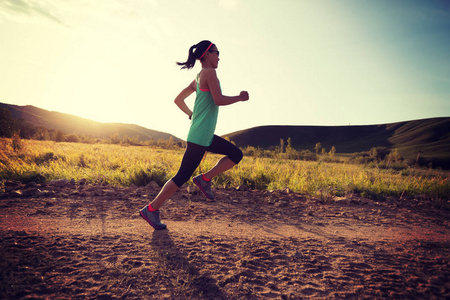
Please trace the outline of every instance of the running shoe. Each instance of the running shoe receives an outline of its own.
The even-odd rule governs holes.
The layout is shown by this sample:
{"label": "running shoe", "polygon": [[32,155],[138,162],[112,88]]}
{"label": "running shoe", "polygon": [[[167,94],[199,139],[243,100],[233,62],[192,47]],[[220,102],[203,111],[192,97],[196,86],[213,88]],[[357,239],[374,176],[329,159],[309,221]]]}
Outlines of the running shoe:
{"label": "running shoe", "polygon": [[158,210],[151,212],[148,209],[148,205],[146,206],[140,210],[140,214],[142,218],[150,224],[154,229],[159,230],[165,229],[167,226],[160,221],[160,211]]}
{"label": "running shoe", "polygon": [[205,196],[209,199],[214,199],[214,196],[211,190],[211,181],[208,182],[204,180],[203,181],[202,174],[199,175],[193,178],[193,182],[197,185]]}

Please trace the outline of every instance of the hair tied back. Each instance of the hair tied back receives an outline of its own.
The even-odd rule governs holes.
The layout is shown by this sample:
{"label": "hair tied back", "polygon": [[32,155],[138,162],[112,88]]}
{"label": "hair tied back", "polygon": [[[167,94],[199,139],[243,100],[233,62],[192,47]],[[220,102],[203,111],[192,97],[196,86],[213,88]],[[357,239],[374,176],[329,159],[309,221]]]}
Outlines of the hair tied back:
{"label": "hair tied back", "polygon": [[177,65],[181,66],[181,69],[189,69],[193,68],[195,64],[197,59],[201,60],[205,54],[214,44],[208,40],[204,40],[194,45],[189,48],[189,52],[187,61],[185,62],[177,62]]}

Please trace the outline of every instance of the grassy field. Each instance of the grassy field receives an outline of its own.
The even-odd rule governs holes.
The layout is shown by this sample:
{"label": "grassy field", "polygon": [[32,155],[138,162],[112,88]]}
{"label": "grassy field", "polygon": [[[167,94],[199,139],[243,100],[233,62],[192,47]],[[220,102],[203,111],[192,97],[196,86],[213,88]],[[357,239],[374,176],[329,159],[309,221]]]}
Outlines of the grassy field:
{"label": "grassy field", "polygon": [[[26,182],[42,182],[61,178],[79,180],[84,178],[91,183],[108,184],[122,186],[128,186],[132,184],[139,186],[145,185],[152,180],[161,185],[175,174],[181,161],[183,150],[169,150],[140,146],[127,146],[104,144],[59,143],[47,141],[8,139],[0,139],[0,180],[16,180]],[[245,185],[251,188],[273,190],[287,187],[296,192],[307,194],[326,199],[333,196],[344,196],[355,193],[365,197],[382,200],[390,196],[406,196],[448,201],[450,194],[450,189],[447,171],[413,168],[398,170],[382,169],[362,165],[343,163],[310,162],[282,159],[245,157],[239,165],[214,179],[215,186],[225,186],[234,187]],[[196,172],[204,172],[215,164],[219,156],[208,154]]]}

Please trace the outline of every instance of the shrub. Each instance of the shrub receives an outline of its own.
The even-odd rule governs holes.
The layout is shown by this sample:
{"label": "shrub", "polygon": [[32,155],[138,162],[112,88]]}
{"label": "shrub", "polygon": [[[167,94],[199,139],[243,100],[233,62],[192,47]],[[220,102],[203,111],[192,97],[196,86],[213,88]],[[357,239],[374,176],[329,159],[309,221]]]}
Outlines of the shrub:
{"label": "shrub", "polygon": [[88,167],[88,164],[84,154],[83,152],[79,157],[78,166],[82,168],[84,168]]}
{"label": "shrub", "polygon": [[169,176],[166,170],[162,167],[159,167],[155,166],[150,170],[151,174],[151,181],[154,181],[159,184],[157,185],[163,186],[168,179]]}
{"label": "shrub", "polygon": [[309,150],[305,150],[300,152],[299,157],[302,160],[311,161],[315,161],[317,160],[317,156]]}
{"label": "shrub", "polygon": [[134,173],[130,175],[130,180],[129,178],[130,183],[135,185],[138,186],[146,186],[149,182],[154,181],[160,186],[163,186],[168,179],[168,175],[166,171],[161,167],[157,167],[155,166],[151,168],[149,168],[146,170],[141,169],[136,171],[134,171]]}
{"label": "shrub", "polygon": [[73,134],[71,134],[66,137],[67,142],[79,143],[78,142],[80,141],[77,135]]}
{"label": "shrub", "polygon": [[385,147],[373,147],[368,153],[371,158],[378,161],[384,160],[390,153],[390,150]]}
{"label": "shrub", "polygon": [[22,150],[23,146],[19,133],[15,133],[12,138],[12,146],[14,151]]}
{"label": "shrub", "polygon": [[34,160],[37,165],[40,165],[49,162],[53,160],[56,160],[57,158],[53,152],[46,152],[48,153],[41,154],[37,156],[36,156]]}
{"label": "shrub", "polygon": [[130,177],[130,183],[131,183],[137,186],[144,186],[148,184],[151,180],[151,174],[148,174],[146,171],[142,170],[138,170],[140,171],[135,171]]}
{"label": "shrub", "polygon": [[62,142],[66,140],[64,133],[60,130],[55,130],[57,131],[53,133],[52,141],[53,140],[57,142]]}
{"label": "shrub", "polygon": [[254,188],[261,190],[265,190],[268,187],[272,180],[271,179],[265,172],[258,172],[255,176],[254,184],[255,182]]}
{"label": "shrub", "polygon": [[27,172],[21,175],[19,180],[23,182],[24,183],[34,182],[37,183],[43,183],[47,181],[47,178],[43,175],[37,171],[30,171],[32,172]]}

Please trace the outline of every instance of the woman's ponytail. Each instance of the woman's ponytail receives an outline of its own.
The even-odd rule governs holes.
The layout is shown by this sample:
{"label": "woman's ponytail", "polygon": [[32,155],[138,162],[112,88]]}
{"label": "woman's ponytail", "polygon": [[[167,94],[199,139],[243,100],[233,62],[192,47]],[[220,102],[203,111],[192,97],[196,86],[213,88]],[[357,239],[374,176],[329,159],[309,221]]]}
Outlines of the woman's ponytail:
{"label": "woman's ponytail", "polygon": [[177,65],[182,66],[181,69],[189,69],[193,68],[195,64],[197,59],[199,59],[203,58],[205,52],[210,49],[213,44],[209,41],[205,40],[197,44],[190,47],[187,61],[183,63],[181,62],[177,62],[176,61]]}
{"label": "woman's ponytail", "polygon": [[182,66],[181,69],[190,69],[194,67],[196,60],[194,52],[194,50],[197,46],[198,45],[194,45],[190,47],[189,52],[188,58],[186,62],[182,63],[181,62],[177,62],[177,65]]}

